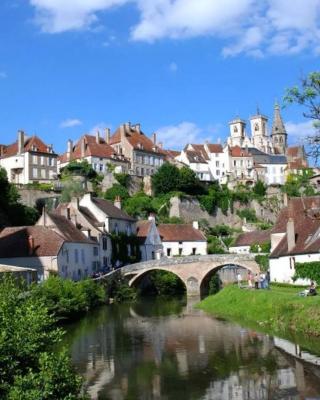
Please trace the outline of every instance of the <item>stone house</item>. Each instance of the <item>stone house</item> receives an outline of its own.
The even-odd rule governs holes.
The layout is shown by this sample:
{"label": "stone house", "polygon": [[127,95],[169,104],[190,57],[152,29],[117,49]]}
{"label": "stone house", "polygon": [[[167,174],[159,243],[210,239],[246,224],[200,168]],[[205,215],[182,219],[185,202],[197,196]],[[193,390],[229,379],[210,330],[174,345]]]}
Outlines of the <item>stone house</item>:
{"label": "stone house", "polygon": [[166,155],[162,150],[162,145],[157,144],[155,132],[152,136],[152,139],[149,138],[142,132],[140,124],[132,125],[129,123],[121,125],[110,138],[110,144],[118,154],[122,155],[126,158],[130,160],[130,173],[141,177],[153,175],[164,162]]}
{"label": "stone house", "polygon": [[124,211],[121,208],[121,199],[117,198],[113,204],[111,201],[93,197],[89,192],[81,198],[79,202],[80,207],[86,208],[94,217],[98,224],[102,227],[105,232],[112,234],[116,234],[123,233],[129,236],[134,234],[136,234],[136,220],[130,216]]}
{"label": "stone house", "polygon": [[[60,203],[53,213],[59,215],[60,215],[66,218],[89,239],[95,243],[98,249],[98,261],[94,268],[95,272],[104,271],[111,267],[112,247],[110,236],[104,229],[104,223],[97,220],[94,214],[93,215],[87,207],[80,206],[80,200],[74,197],[70,203]],[[46,221],[47,226],[51,227],[54,226],[54,222],[50,216],[44,211],[38,223],[40,226]]]}
{"label": "stone house", "polygon": [[113,171],[119,173],[128,173],[130,162],[123,155],[119,154],[113,149],[109,143],[110,141],[110,130],[106,129],[105,138],[99,136],[101,135],[97,132],[95,136],[86,134],[81,137],[75,146],[71,140],[68,141],[67,146],[67,151],[58,158],[58,163],[59,171],[72,161],[80,162],[86,160],[97,173],[105,175]]}
{"label": "stone house", "polygon": [[163,246],[160,235],[155,222],[155,218],[151,215],[148,220],[141,220],[137,222],[137,236],[140,242],[141,261],[146,261],[156,259],[160,259],[163,255]]}
{"label": "stone house", "polygon": [[51,220],[55,222],[50,229],[48,226],[43,225],[15,227],[5,228],[0,234],[0,263],[18,267],[37,269],[38,280],[44,280],[51,274],[56,274],[64,278],[68,278],[74,280],[79,280],[93,274],[98,261],[97,246],[64,217],[55,215],[50,215]]}
{"label": "stone house", "polygon": [[57,155],[54,151],[52,145],[47,145],[38,136],[26,136],[23,131],[18,131],[18,137],[16,142],[9,145],[0,145],[0,166],[6,170],[9,182],[21,185],[37,182],[42,183],[50,183],[56,180],[57,176]]}
{"label": "stone house", "polygon": [[159,224],[158,229],[161,239],[163,246],[163,250],[164,256],[169,257],[179,256],[200,255],[207,255],[207,240],[203,233],[199,229],[198,223],[195,221],[192,225],[186,224]]}
{"label": "stone house", "polygon": [[291,198],[288,203],[288,206],[282,209],[275,225],[272,231],[271,238],[270,271],[271,281],[285,283],[308,284],[307,280],[300,280],[293,282],[293,277],[295,273],[295,265],[299,262],[303,262],[320,261],[320,196],[299,198]]}

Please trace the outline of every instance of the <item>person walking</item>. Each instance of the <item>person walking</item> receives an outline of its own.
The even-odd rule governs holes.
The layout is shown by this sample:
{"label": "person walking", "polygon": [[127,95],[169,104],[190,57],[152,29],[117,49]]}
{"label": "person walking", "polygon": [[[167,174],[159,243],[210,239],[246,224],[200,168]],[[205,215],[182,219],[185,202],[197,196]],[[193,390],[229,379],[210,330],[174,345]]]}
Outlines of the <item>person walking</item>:
{"label": "person walking", "polygon": [[241,284],[242,278],[240,272],[238,272],[237,277],[238,287],[241,288]]}
{"label": "person walking", "polygon": [[254,278],[255,288],[255,289],[259,289],[259,282],[260,278],[258,274],[256,273]]}
{"label": "person walking", "polygon": [[252,289],[252,275],[250,270],[248,273],[248,285],[249,289]]}

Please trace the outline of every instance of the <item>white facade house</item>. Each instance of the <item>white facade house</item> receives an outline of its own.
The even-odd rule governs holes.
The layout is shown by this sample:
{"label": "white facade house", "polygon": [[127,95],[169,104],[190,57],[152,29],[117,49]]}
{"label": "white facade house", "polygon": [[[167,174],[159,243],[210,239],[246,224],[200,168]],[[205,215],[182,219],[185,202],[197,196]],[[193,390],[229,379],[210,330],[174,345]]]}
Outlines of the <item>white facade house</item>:
{"label": "white facade house", "polygon": [[146,261],[150,260],[159,259],[163,256],[163,246],[159,232],[156,225],[154,217],[150,216],[148,220],[138,221],[137,224],[137,236],[140,242],[141,261]]}
{"label": "white facade house", "polygon": [[309,284],[309,281],[300,279],[294,282],[293,277],[295,273],[296,263],[320,261],[320,221],[319,217],[320,205],[320,196],[315,197],[297,198],[293,198],[289,200],[288,206],[281,211],[275,226],[272,231],[271,238],[270,271],[271,281],[284,283]]}
{"label": "white facade house", "polygon": [[98,261],[98,256],[95,243],[89,240],[64,217],[60,217],[59,229],[54,230],[45,226],[37,226],[15,227],[5,228],[0,234],[0,263],[19,267],[36,269],[39,280],[44,280],[51,274],[57,275],[74,280],[79,280],[93,274]]}
{"label": "white facade house", "polygon": [[37,182],[41,183],[50,183],[57,179],[57,154],[55,154],[51,145],[46,145],[38,136],[27,137],[23,131],[18,131],[18,140],[14,143],[9,145],[0,145],[0,166],[6,170],[9,182],[21,185]]}
{"label": "white facade house", "polygon": [[199,151],[192,150],[188,150],[189,145],[175,158],[180,162],[188,166],[192,170],[194,171],[198,179],[201,181],[209,182],[213,180],[209,166],[209,160],[208,156],[203,154]]}
{"label": "white facade house", "polygon": [[42,225],[44,224],[52,229],[56,226],[55,215],[60,215],[66,218],[91,241],[95,243],[98,251],[98,259],[93,272],[104,271],[110,268],[111,266],[112,246],[110,236],[104,229],[104,223],[100,223],[90,211],[85,207],[81,207],[77,198],[73,198],[70,203],[60,203],[56,210],[52,213],[49,214],[44,211],[37,224]]}
{"label": "white facade house", "polygon": [[163,246],[163,250],[164,256],[168,257],[179,256],[202,255],[207,255],[207,240],[203,233],[199,230],[197,221],[193,225],[183,224],[159,224],[158,229],[162,242]]}
{"label": "white facade house", "polygon": [[110,201],[98,198],[93,197],[89,192],[81,198],[79,202],[80,207],[86,208],[103,227],[104,231],[108,233],[112,233],[116,234],[123,233],[129,236],[135,234],[136,234],[136,220],[130,216],[124,211],[121,208],[121,199],[116,197],[114,204]]}

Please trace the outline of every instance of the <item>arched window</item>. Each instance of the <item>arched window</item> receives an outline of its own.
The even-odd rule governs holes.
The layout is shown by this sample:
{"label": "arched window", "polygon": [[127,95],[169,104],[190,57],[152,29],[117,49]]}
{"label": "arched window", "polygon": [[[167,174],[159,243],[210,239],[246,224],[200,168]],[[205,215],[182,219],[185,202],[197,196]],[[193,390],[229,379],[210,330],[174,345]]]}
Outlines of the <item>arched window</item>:
{"label": "arched window", "polygon": [[254,130],[256,131],[259,131],[259,125],[257,122],[254,126]]}
{"label": "arched window", "polygon": [[238,132],[238,128],[235,126],[234,126],[233,130],[236,134]]}

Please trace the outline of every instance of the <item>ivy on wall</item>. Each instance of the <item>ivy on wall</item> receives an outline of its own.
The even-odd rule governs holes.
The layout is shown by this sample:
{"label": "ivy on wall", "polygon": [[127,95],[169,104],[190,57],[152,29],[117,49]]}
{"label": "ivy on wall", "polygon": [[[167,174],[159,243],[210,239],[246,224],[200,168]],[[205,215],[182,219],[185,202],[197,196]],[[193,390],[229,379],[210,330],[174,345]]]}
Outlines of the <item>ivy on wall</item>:
{"label": "ivy on wall", "polygon": [[118,261],[123,264],[134,263],[141,261],[141,255],[138,236],[134,235],[128,235],[124,233],[117,234],[111,234],[112,252],[112,263],[113,265]]}
{"label": "ivy on wall", "polygon": [[313,261],[315,262],[296,263],[295,266],[295,275],[293,276],[293,280],[295,281],[300,278],[301,279],[309,279],[316,282],[318,284],[320,284],[320,261]]}

